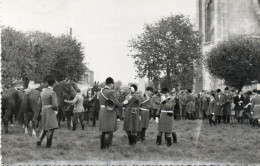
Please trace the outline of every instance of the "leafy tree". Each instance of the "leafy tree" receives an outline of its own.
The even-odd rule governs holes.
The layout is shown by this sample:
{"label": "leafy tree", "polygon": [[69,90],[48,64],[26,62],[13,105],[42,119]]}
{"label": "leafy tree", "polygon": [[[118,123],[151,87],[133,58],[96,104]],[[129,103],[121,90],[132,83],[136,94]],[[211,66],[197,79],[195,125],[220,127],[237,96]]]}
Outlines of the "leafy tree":
{"label": "leafy tree", "polygon": [[9,86],[13,86],[16,84],[11,84],[9,83],[14,83],[18,78],[23,80],[23,87],[27,88],[29,83],[29,80],[32,79],[32,75],[33,75],[36,68],[36,60],[32,54],[30,52],[29,47],[29,43],[27,39],[25,34],[10,27],[3,27],[2,30],[1,42],[2,46],[2,54],[1,52],[2,60],[2,65],[5,75],[2,80],[3,88],[5,88]]}
{"label": "leafy tree", "polygon": [[64,80],[67,77],[77,82],[80,80],[86,69],[86,67],[83,63],[84,56],[83,52],[83,48],[82,44],[75,39],[71,38],[70,36],[62,35],[63,36],[59,36],[56,40],[56,44],[54,52],[55,56],[56,54],[56,59],[55,63],[54,68],[52,68],[51,72],[55,77],[58,81]]}
{"label": "leafy tree", "polygon": [[154,81],[157,86],[158,82],[162,82],[162,77],[166,78],[166,85],[171,88],[174,86],[173,81],[177,82],[178,86],[192,82],[193,78],[196,74],[194,70],[194,65],[199,59],[201,55],[200,50],[200,40],[199,33],[193,29],[193,25],[190,23],[189,19],[181,15],[172,15],[169,17],[164,17],[160,20],[153,24],[149,24],[145,25],[143,33],[136,38],[129,41],[133,54],[131,55],[135,60],[135,65],[138,69],[138,73],[141,76],[147,76],[149,79]]}
{"label": "leafy tree", "polygon": [[44,33],[36,31],[25,33],[18,31],[10,27],[3,27],[2,30],[1,43],[2,41],[2,69],[3,67],[2,76],[2,80],[3,88],[12,87],[19,83],[19,80],[22,80],[22,84],[24,88],[27,88],[30,81],[33,81],[37,83],[41,83],[46,75],[53,74],[59,82],[67,77],[77,82],[85,72],[86,68],[85,64],[83,62],[84,57],[83,52],[83,48],[80,42],[68,36],[63,35],[58,37],[55,37],[48,33]]}
{"label": "leafy tree", "polygon": [[206,65],[207,68],[212,75],[224,80],[226,85],[232,86],[238,89],[242,89],[243,86],[251,84],[252,81],[260,81],[260,41],[244,38],[235,38],[228,41],[225,41],[219,44],[215,47],[211,49],[211,51],[207,54]]}

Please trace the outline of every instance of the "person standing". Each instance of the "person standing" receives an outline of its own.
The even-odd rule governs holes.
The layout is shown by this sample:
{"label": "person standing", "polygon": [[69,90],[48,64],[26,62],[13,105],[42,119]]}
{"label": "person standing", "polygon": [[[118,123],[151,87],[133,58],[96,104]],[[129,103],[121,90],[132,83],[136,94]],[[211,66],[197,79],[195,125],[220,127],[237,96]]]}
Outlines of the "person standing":
{"label": "person standing", "polygon": [[[130,87],[130,93],[126,96],[124,101],[123,103],[125,106],[125,115],[123,127],[123,130],[125,130],[128,136],[129,144],[131,145],[135,145],[137,141],[137,135],[141,130],[141,122],[140,109],[140,105],[142,100],[141,95],[137,93],[137,86],[133,84]],[[148,112],[149,114],[149,111]]]}
{"label": "person standing", "polygon": [[57,118],[56,116],[58,107],[57,96],[55,92],[54,93],[53,88],[55,84],[55,80],[52,76],[48,76],[46,79],[48,84],[48,87],[43,89],[43,90],[40,94],[39,102],[39,106],[41,109],[41,116],[42,130],[37,140],[37,145],[40,146],[42,141],[47,133],[47,140],[46,147],[49,148],[51,147],[52,143],[52,139],[54,131],[54,130],[58,128],[58,123]]}
{"label": "person standing", "polygon": [[153,102],[152,100],[153,104],[153,106],[151,115],[151,119],[152,117],[154,121],[156,118],[156,113],[159,108],[160,102],[160,97],[158,92],[155,92],[155,93],[152,98]]}
{"label": "person standing", "polygon": [[258,124],[258,120],[260,119],[260,89],[259,91],[258,89],[257,94],[252,100],[252,105],[251,107],[252,109],[253,127],[257,126],[255,125],[260,125]]}
{"label": "person standing", "polygon": [[151,110],[153,105],[152,102],[152,98],[153,88],[151,87],[147,87],[145,91],[145,93],[142,97],[142,100],[140,106],[141,122],[141,128],[142,130],[140,134],[141,138],[141,141],[144,141],[145,139],[145,132],[149,125],[150,110]]}
{"label": "person standing", "polygon": [[173,142],[176,143],[177,141],[177,137],[176,132],[173,125],[174,121],[174,113],[175,99],[169,97],[169,89],[165,87],[161,89],[161,102],[160,109],[158,109],[156,120],[156,121],[158,124],[158,132],[156,144],[159,145],[161,145],[162,139],[162,135],[164,132],[166,136],[167,146],[171,146],[172,144],[172,138],[171,138],[173,135]]}
{"label": "person standing", "polygon": [[187,96],[186,91],[182,91],[179,98],[180,106],[180,111],[181,109],[180,113],[183,120],[184,118],[186,120],[187,117],[186,112],[187,98]]}
{"label": "person standing", "polygon": [[215,122],[216,120],[216,123],[220,124],[221,122],[222,117],[223,119],[223,110],[224,102],[224,98],[223,94],[222,94],[220,89],[217,89],[217,93],[215,97],[216,99],[217,104],[217,108],[215,114],[216,118]]}
{"label": "person standing", "polygon": [[225,124],[229,124],[230,120],[231,112],[231,104],[233,101],[233,96],[230,92],[228,87],[225,88],[224,99],[224,104],[223,115],[223,119]]}
{"label": "person standing", "polygon": [[77,127],[77,123],[79,119],[82,129],[83,131],[84,129],[84,122],[83,115],[84,109],[83,104],[84,98],[82,94],[80,89],[77,89],[75,97],[73,100],[65,100],[63,101],[70,104],[74,104],[73,117],[73,131],[75,131]]}
{"label": "person standing", "polygon": [[235,108],[234,108],[236,112],[237,120],[238,118],[238,123],[242,124],[243,122],[243,118],[242,120],[243,116],[244,108],[244,104],[245,100],[241,90],[240,89],[237,93],[237,94],[234,98],[234,100]]}
{"label": "person standing", "polygon": [[190,89],[186,92],[188,92],[187,95],[187,99],[186,112],[188,115],[189,119],[195,120],[195,102],[196,98],[195,97],[192,93],[192,90]]}
{"label": "person standing", "polygon": [[208,109],[210,100],[210,98],[206,92],[204,91],[202,94],[201,101],[201,105],[202,109],[203,119],[207,118],[206,113]]}
{"label": "person standing", "polygon": [[[109,77],[108,77],[105,82],[105,88],[101,89],[101,90],[98,95],[99,103],[100,103],[99,122],[99,130],[102,134],[101,135],[101,149],[105,149],[110,147],[112,145],[113,133],[114,132],[118,129],[117,122],[117,112],[115,108],[115,106],[121,106],[121,105],[116,97],[116,94],[114,90],[114,82],[113,78]],[[108,106],[109,103],[109,108]]]}
{"label": "person standing", "polygon": [[209,106],[207,112],[209,120],[209,124],[212,125],[212,124],[216,125],[216,124],[213,118],[215,115],[215,113],[217,109],[217,103],[215,99],[215,95],[213,92],[210,96],[210,101]]}

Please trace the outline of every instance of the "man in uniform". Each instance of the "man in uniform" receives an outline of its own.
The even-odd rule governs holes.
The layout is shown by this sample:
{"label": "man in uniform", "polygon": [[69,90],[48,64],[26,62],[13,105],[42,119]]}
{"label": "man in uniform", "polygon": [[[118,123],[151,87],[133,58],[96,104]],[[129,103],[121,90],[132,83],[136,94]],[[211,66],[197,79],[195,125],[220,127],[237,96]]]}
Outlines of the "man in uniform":
{"label": "man in uniform", "polygon": [[[114,90],[114,82],[113,78],[109,77],[108,77],[105,82],[105,88],[101,89],[101,90],[98,95],[98,97],[100,104],[99,123],[99,131],[102,132],[101,137],[101,149],[103,149],[107,148],[111,145],[112,145],[113,132],[117,130],[118,129],[117,124],[117,112],[115,108],[115,106],[121,106],[121,105],[116,97],[116,94]],[[110,104],[110,105],[107,104],[111,103]]]}
{"label": "man in uniform", "polygon": [[229,124],[230,120],[231,112],[231,104],[233,100],[233,96],[230,92],[228,87],[225,88],[224,100],[224,104],[223,115],[223,119],[225,124]]}
{"label": "man in uniform", "polygon": [[148,127],[149,123],[150,112],[150,108],[151,110],[153,105],[152,101],[152,97],[153,89],[152,87],[147,87],[145,93],[142,97],[142,99],[140,107],[141,121],[141,128],[142,130],[140,134],[141,138],[141,141],[144,141],[145,139],[145,132]]}
{"label": "man in uniform", "polygon": [[[173,135],[173,142],[177,142],[176,132],[175,131],[173,126],[174,118],[174,112],[175,100],[169,97],[169,89],[167,88],[162,88],[161,93],[161,103],[160,108],[157,113],[156,121],[157,123],[159,122],[158,126],[157,145],[161,145],[162,140],[162,136],[163,132],[166,134],[167,146],[171,146],[172,144],[172,140],[171,136]],[[160,117],[160,121],[159,119],[158,117]]]}
{"label": "man in uniform", "polygon": [[53,88],[55,84],[55,79],[51,76],[47,76],[48,87],[43,89],[43,90],[40,94],[39,102],[39,106],[41,109],[42,126],[42,130],[38,139],[37,140],[37,145],[40,146],[42,141],[47,133],[47,142],[46,147],[49,148],[51,147],[52,143],[52,139],[54,131],[54,130],[58,128],[58,122],[56,116],[58,107],[57,96],[55,92],[54,93]]}

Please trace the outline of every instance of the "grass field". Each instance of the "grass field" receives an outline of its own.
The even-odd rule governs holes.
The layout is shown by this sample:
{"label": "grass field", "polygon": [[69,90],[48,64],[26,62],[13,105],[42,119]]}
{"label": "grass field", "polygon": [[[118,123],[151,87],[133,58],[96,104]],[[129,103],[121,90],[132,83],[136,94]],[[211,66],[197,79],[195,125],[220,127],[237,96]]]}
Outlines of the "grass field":
{"label": "grass field", "polygon": [[125,133],[122,129],[123,121],[118,124],[119,128],[114,134],[113,146],[109,149],[105,150],[100,150],[100,134],[97,127],[88,126],[85,131],[79,130],[72,132],[66,128],[65,121],[60,128],[54,132],[53,145],[51,149],[45,148],[46,138],[44,140],[41,147],[36,147],[36,138],[28,135],[24,135],[24,131],[21,126],[17,124],[9,129],[10,134],[2,134],[2,145],[1,151],[3,164],[26,164],[30,163],[39,164],[98,164],[102,165],[121,164],[137,164],[136,161],[142,162],[138,164],[147,164],[151,162],[159,165],[163,159],[168,164],[219,164],[223,163],[236,164],[260,164],[260,127],[252,128],[247,124],[240,125],[238,124],[229,125],[221,124],[217,126],[210,126],[207,120],[187,121],[175,121],[178,139],[178,143],[170,147],[167,147],[164,140],[161,146],[156,146],[157,124],[151,122],[147,131],[145,143],[138,142],[135,146],[128,145],[127,137]]}

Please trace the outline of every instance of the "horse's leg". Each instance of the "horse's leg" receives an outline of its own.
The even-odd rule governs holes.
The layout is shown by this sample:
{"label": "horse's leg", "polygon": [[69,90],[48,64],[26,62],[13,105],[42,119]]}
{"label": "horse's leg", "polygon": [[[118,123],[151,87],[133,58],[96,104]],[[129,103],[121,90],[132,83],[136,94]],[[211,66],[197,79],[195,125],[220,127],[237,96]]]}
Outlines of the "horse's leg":
{"label": "horse's leg", "polygon": [[30,120],[25,120],[25,134],[28,134],[29,121]]}
{"label": "horse's leg", "polygon": [[36,129],[36,125],[38,120],[38,113],[34,113],[32,121],[32,136],[35,136],[36,138],[36,131],[35,133]]}
{"label": "horse's leg", "polygon": [[65,112],[67,120],[68,129],[71,129],[71,116],[70,111],[67,111]]}
{"label": "horse's leg", "polygon": [[3,118],[4,120],[3,121],[4,123],[5,133],[8,133],[8,123],[11,116],[11,110],[10,109],[6,109],[5,112],[5,114]]}
{"label": "horse's leg", "polygon": [[10,117],[10,121],[11,125],[9,126],[14,127],[13,118],[13,114],[11,114]]}

